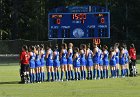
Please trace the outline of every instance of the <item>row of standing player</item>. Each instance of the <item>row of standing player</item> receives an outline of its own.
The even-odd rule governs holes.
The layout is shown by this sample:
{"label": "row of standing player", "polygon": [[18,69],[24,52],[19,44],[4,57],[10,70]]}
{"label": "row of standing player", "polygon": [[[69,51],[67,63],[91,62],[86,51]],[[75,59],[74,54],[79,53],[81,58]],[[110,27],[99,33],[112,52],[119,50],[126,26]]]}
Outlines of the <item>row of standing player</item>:
{"label": "row of standing player", "polygon": [[[108,72],[108,68],[110,63],[111,77],[118,77],[119,75],[119,67],[121,67],[121,76],[124,77],[125,77],[126,73],[128,76],[128,57],[129,57],[127,49],[126,50],[125,46],[121,46],[119,51],[118,45],[119,46],[118,44],[114,44],[116,45],[110,49],[110,54],[109,53],[107,49],[107,46],[103,46],[102,50],[101,48],[99,48],[95,43],[93,50],[90,49],[90,45],[81,44],[80,49],[76,47],[73,50],[73,44],[71,43],[69,43],[68,48],[69,48],[67,52],[67,46],[64,42],[64,44],[62,44],[60,53],[59,53],[57,44],[55,47],[55,49],[56,50],[52,51],[51,46],[48,46],[46,53],[43,46],[38,47],[40,46],[33,47],[35,46],[30,46],[30,82],[34,82],[36,76],[36,81],[38,82],[43,81],[45,80],[45,76],[44,69],[45,64],[46,64],[47,70],[47,80],[50,81],[50,77],[52,77],[52,81],[56,80],[60,80],[63,81],[64,73],[65,71],[66,80],[71,80],[89,79],[94,79],[107,78],[109,77]],[[60,78],[59,71],[59,67],[61,70],[61,76]],[[97,71],[97,75],[96,77],[96,73]],[[73,70],[74,68],[74,72]]]}

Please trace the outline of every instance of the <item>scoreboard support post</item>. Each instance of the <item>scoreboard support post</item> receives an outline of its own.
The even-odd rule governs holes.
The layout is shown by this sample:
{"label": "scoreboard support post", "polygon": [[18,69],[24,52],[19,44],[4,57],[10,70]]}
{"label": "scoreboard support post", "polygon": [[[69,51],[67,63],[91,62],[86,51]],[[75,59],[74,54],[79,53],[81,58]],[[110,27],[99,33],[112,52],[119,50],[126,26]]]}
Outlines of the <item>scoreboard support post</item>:
{"label": "scoreboard support post", "polygon": [[58,40],[56,39],[54,39],[56,45],[57,43],[58,45]]}
{"label": "scoreboard support post", "polygon": [[62,40],[62,45],[64,42],[64,37]]}

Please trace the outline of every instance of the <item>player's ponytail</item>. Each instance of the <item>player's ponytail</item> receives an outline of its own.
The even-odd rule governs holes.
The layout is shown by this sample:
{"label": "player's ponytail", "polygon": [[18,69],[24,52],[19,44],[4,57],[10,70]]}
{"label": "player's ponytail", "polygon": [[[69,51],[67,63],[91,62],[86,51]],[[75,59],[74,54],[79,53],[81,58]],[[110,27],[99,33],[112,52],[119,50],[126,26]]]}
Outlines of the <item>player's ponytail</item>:
{"label": "player's ponytail", "polygon": [[58,44],[55,45],[55,50],[58,50]]}
{"label": "player's ponytail", "polygon": [[65,43],[63,43],[61,47],[64,49],[67,49],[67,44]]}
{"label": "player's ponytail", "polygon": [[135,45],[133,43],[130,45],[130,48],[133,48],[136,52]]}
{"label": "player's ponytail", "polygon": [[27,52],[28,52],[28,48],[27,45],[23,45],[22,48]]}
{"label": "player's ponytail", "polygon": [[90,47],[90,43],[88,44],[87,45],[87,49],[91,48]]}
{"label": "player's ponytail", "polygon": [[104,45],[103,48],[107,50],[108,49],[107,45]]}
{"label": "player's ponytail", "polygon": [[33,52],[35,48],[34,46],[30,46],[29,49]]}
{"label": "player's ponytail", "polygon": [[134,44],[133,43],[129,46],[132,48],[135,48]]}
{"label": "player's ponytail", "polygon": [[40,47],[42,49],[44,49],[44,44],[41,44]]}
{"label": "player's ponytail", "polygon": [[40,53],[40,46],[38,45],[35,46],[37,54],[39,55]]}
{"label": "player's ponytail", "polygon": [[67,44],[65,42],[64,47],[66,50],[67,48]]}
{"label": "player's ponytail", "polygon": [[74,51],[75,53],[79,52],[79,48],[77,47],[75,47]]}
{"label": "player's ponytail", "polygon": [[73,43],[69,43],[68,47],[70,48],[68,49],[73,48]]}
{"label": "player's ponytail", "polygon": [[114,47],[117,48],[119,47],[119,43],[115,43]]}

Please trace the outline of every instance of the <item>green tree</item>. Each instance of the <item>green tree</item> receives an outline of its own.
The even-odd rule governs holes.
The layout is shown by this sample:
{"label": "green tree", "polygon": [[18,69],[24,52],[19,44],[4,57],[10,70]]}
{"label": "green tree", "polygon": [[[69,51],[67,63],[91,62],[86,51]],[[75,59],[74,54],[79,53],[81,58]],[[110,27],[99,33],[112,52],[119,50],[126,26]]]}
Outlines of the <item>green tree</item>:
{"label": "green tree", "polygon": [[1,8],[0,11],[1,12],[0,19],[1,17],[0,24],[1,22],[0,29],[0,34],[3,33],[3,37],[0,37],[0,39],[19,39],[38,40],[48,40],[48,13],[49,12],[54,8],[56,8],[62,6],[74,6],[91,5],[104,6],[108,5],[111,15],[111,38],[118,40],[126,39],[130,40],[139,39],[140,36],[139,32],[140,28],[140,23],[139,19],[140,13],[140,0],[60,0],[11,0],[1,0],[0,3]]}

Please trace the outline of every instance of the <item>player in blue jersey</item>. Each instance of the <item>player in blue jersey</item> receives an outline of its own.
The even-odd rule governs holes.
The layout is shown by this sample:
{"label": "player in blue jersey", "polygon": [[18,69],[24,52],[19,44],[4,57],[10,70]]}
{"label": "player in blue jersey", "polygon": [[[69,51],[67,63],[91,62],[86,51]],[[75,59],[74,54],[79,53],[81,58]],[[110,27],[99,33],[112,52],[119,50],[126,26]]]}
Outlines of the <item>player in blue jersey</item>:
{"label": "player in blue jersey", "polygon": [[67,64],[67,44],[65,43],[63,43],[61,47],[60,58],[61,72],[61,81],[63,81],[64,71],[65,73],[66,79],[68,82],[68,77]]}
{"label": "player in blue jersey", "polygon": [[108,71],[109,61],[109,52],[107,50],[108,48],[105,44],[103,47],[103,78],[105,79],[109,77],[108,75]]}
{"label": "player in blue jersey", "polygon": [[29,65],[30,69],[30,83],[34,83],[35,81],[35,58],[36,56],[34,52],[35,47],[34,46],[30,46],[29,49],[30,53],[29,51],[30,57]]}
{"label": "player in blue jersey", "polygon": [[80,57],[81,71],[81,79],[85,80],[86,78],[86,45],[85,44],[81,44],[80,47],[81,51],[80,49]]}
{"label": "player in blue jersey", "polygon": [[125,46],[124,50],[125,54],[125,75],[128,76],[128,68],[129,58],[129,54],[127,49],[127,45],[125,43],[124,47]]}
{"label": "player in blue jersey", "polygon": [[97,72],[97,79],[100,79],[100,72],[99,59],[99,47],[98,49],[97,44],[94,44],[93,47],[93,66],[94,64],[93,68],[94,66],[93,74],[93,78],[96,79],[96,70]]}
{"label": "player in blue jersey", "polygon": [[93,77],[92,73],[93,63],[93,59],[92,61],[93,53],[91,49],[90,51],[90,44],[87,45],[86,55],[87,65],[86,63],[87,71],[87,77],[88,79],[92,79]]}
{"label": "player in blue jersey", "polygon": [[72,79],[73,80],[74,79],[73,68],[73,44],[71,43],[69,43],[68,48],[67,58],[68,70],[68,80]]}
{"label": "player in blue jersey", "polygon": [[121,68],[121,76],[124,77],[125,77],[125,53],[124,46],[121,46],[120,49],[120,59],[119,60]]}
{"label": "player in blue jersey", "polygon": [[116,58],[115,60],[116,56],[116,53],[114,47],[111,47],[110,52],[110,67],[111,73],[111,77],[114,78],[116,77]]}
{"label": "player in blue jersey", "polygon": [[52,81],[54,81],[54,74],[53,61],[53,52],[51,48],[52,47],[51,44],[49,44],[47,49],[46,56],[47,62],[46,60],[47,72],[47,81],[50,81],[50,74],[52,78]]}
{"label": "player in blue jersey", "polygon": [[45,81],[45,74],[44,70],[45,62],[45,54],[46,56],[44,46],[42,43],[40,47],[41,61],[40,59],[41,63],[41,82]]}
{"label": "player in blue jersey", "polygon": [[41,82],[41,60],[40,62],[41,57],[40,52],[41,54],[40,50],[40,46],[38,44],[35,49],[35,52],[36,56],[35,60],[36,74],[36,82],[39,82],[37,83]]}
{"label": "player in blue jersey", "polygon": [[80,59],[79,48],[76,47],[74,50],[74,57],[73,58],[74,62],[73,67],[74,65],[75,76],[75,80],[80,80]]}
{"label": "player in blue jersey", "polygon": [[55,81],[59,81],[60,79],[59,71],[60,65],[59,54],[58,47],[58,43],[57,45],[56,43],[55,48],[53,55],[53,58],[54,62],[53,60],[54,64],[53,62],[54,70]]}
{"label": "player in blue jersey", "polygon": [[100,77],[102,80],[103,76],[103,53],[101,48],[103,47],[100,45],[99,48],[100,46],[99,51],[99,61],[100,73]]}
{"label": "player in blue jersey", "polygon": [[115,43],[114,47],[115,49],[116,55],[116,59],[115,57],[116,61],[116,76],[119,77],[119,65],[120,67],[119,62],[119,56],[120,52],[119,47],[119,43]]}

